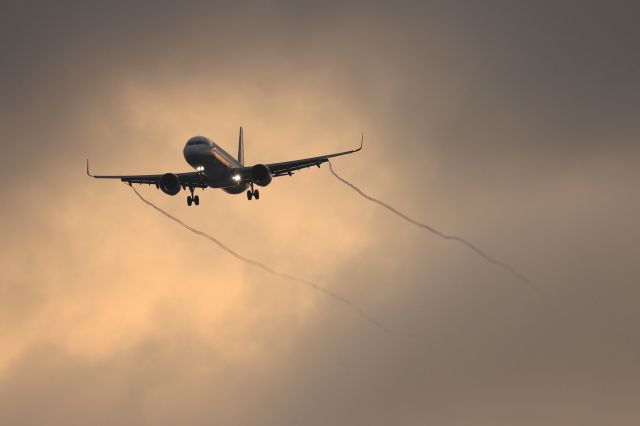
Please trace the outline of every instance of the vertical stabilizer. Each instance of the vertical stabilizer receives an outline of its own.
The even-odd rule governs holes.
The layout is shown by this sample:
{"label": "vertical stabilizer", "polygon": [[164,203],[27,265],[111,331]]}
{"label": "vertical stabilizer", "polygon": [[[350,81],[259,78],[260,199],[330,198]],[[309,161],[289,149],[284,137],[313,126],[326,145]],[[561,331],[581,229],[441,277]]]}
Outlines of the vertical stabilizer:
{"label": "vertical stabilizer", "polygon": [[240,165],[244,166],[244,148],[243,133],[243,129],[244,128],[240,127],[239,134],[238,155],[237,159],[240,164]]}

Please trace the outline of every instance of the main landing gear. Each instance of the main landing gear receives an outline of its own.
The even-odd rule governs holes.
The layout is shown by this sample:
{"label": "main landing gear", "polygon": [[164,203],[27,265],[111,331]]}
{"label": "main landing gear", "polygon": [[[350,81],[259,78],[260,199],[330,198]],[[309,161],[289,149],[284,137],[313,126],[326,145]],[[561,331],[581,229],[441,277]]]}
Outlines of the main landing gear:
{"label": "main landing gear", "polygon": [[191,197],[193,196],[187,196],[187,202],[188,206],[191,206],[192,204],[199,205],[199,196],[195,195],[197,196]]}
{"label": "main landing gear", "polygon": [[259,200],[260,196],[259,190],[257,189],[254,190],[253,185],[253,183],[251,183],[251,189],[247,191],[247,199],[250,200],[255,197],[256,200]]}
{"label": "main landing gear", "polygon": [[199,204],[199,197],[198,195],[194,195],[194,192],[195,188],[191,187],[189,189],[191,193],[191,195],[187,196],[187,202],[188,206],[192,206],[190,205],[195,204],[197,207]]}

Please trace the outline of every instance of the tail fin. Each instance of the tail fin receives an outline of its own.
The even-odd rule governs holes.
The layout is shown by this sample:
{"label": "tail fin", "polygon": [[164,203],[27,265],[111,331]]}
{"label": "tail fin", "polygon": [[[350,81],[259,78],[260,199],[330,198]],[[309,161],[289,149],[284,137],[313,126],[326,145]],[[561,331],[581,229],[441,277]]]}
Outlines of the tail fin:
{"label": "tail fin", "polygon": [[240,165],[244,166],[244,148],[243,133],[243,129],[244,128],[240,127],[239,136],[238,152],[238,156],[237,158]]}

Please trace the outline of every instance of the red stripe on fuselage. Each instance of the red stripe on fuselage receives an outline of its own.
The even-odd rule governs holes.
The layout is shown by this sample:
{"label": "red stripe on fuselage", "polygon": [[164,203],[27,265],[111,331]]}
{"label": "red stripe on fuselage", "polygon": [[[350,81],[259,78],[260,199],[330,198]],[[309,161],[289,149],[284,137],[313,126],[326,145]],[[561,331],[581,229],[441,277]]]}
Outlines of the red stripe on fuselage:
{"label": "red stripe on fuselage", "polygon": [[222,164],[229,168],[235,168],[240,166],[237,164],[236,160],[223,150],[219,147],[214,147],[211,151],[211,155]]}
{"label": "red stripe on fuselage", "polygon": [[229,168],[233,167],[232,163],[225,158],[217,152],[212,152],[212,154],[218,161],[224,165]]}

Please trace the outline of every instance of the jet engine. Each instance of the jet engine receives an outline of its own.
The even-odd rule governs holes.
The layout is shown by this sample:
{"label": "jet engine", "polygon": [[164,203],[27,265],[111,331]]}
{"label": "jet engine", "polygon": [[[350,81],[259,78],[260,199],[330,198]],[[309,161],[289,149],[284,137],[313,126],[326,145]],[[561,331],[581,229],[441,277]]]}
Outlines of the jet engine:
{"label": "jet engine", "polygon": [[272,177],[271,172],[267,166],[263,164],[258,164],[253,166],[251,170],[251,177],[253,182],[258,185],[263,187],[268,185],[272,182]]}
{"label": "jet engine", "polygon": [[179,193],[181,189],[179,178],[177,175],[170,173],[165,173],[160,179],[159,184],[159,188],[165,193],[173,196]]}

